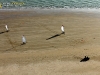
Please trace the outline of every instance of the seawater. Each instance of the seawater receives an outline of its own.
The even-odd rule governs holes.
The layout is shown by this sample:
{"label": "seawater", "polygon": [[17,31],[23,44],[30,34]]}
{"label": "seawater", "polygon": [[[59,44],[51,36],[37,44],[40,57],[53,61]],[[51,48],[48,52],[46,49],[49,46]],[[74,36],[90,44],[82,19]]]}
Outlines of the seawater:
{"label": "seawater", "polygon": [[2,5],[2,8],[19,8],[23,7],[28,8],[36,7],[41,8],[100,8],[100,0],[0,0],[0,4]]}
{"label": "seawater", "polygon": [[[85,12],[83,11],[87,12],[100,13],[100,0],[0,0],[0,9],[37,9],[35,10],[39,9],[39,13],[40,11],[43,12],[44,12],[44,9],[48,10],[49,9],[51,13],[52,8],[53,10],[66,11],[70,11],[74,12],[72,11]],[[66,9],[68,10],[65,10]]]}

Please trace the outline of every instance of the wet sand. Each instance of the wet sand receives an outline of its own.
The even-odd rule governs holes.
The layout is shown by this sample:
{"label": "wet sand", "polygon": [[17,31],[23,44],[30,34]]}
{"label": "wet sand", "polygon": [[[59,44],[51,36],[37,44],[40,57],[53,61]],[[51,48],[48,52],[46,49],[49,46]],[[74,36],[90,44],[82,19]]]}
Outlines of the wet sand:
{"label": "wet sand", "polygon": [[[67,12],[59,13],[54,12],[50,13],[42,14],[39,12],[33,10],[31,11],[4,11],[0,12],[0,40],[1,38],[0,45],[0,75],[48,75],[79,75],[77,74],[86,75],[99,75],[100,73],[100,63],[99,65],[100,59],[100,45],[99,47],[100,41],[99,42],[100,36],[100,18],[95,16],[93,16],[83,13],[71,13]],[[65,34],[66,35],[62,34],[59,36],[54,36],[61,33],[60,29],[61,25],[64,25],[65,29]],[[22,41],[22,35],[25,35],[27,42],[25,45],[21,45]],[[86,62],[80,62],[80,60],[86,56],[90,57],[90,60]],[[7,24],[10,31],[9,32],[5,32],[5,24]],[[47,39],[51,37],[54,37],[50,39]]]}

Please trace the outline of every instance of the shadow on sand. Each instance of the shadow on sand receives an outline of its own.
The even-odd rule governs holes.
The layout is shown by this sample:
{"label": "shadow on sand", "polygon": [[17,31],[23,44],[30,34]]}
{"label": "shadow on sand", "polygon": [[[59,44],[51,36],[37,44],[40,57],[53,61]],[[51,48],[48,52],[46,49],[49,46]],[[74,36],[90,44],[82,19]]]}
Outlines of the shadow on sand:
{"label": "shadow on sand", "polygon": [[[13,46],[12,48],[2,51],[3,52],[15,51],[17,51],[16,48],[21,46],[24,45],[26,45],[22,43],[16,46]],[[14,49],[16,50],[13,50]]]}
{"label": "shadow on sand", "polygon": [[64,33],[59,33],[61,34],[57,34],[50,37],[45,40],[50,40],[51,39],[59,36],[63,34],[66,34]]}
{"label": "shadow on sand", "polygon": [[2,34],[10,31],[2,31],[4,32],[0,32],[0,34]]}

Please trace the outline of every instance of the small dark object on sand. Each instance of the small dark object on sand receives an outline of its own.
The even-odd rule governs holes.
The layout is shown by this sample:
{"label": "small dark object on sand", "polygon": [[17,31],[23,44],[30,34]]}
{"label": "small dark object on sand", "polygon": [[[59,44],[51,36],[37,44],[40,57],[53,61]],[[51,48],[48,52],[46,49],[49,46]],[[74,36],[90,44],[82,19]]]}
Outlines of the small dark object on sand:
{"label": "small dark object on sand", "polygon": [[87,56],[86,55],[83,59],[82,58],[80,62],[85,62],[89,60],[90,58]]}
{"label": "small dark object on sand", "polygon": [[23,42],[21,45],[25,45],[26,43]]}

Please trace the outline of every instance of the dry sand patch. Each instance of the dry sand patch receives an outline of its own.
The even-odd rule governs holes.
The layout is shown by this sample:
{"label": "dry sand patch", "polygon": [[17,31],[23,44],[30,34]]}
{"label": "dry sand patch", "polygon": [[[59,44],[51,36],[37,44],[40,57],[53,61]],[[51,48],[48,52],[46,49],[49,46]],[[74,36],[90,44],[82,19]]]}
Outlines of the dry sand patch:
{"label": "dry sand patch", "polygon": [[[100,74],[99,71],[100,70],[99,65],[100,67],[99,63],[100,59],[99,60],[100,55],[100,51],[99,53],[100,47],[99,48],[100,40],[99,42],[100,36],[100,22],[98,17],[88,16],[80,14],[65,13],[63,14],[57,15],[59,14],[36,14],[36,12],[29,11],[27,12],[22,12],[18,11],[20,12],[8,12],[10,13],[4,12],[0,12],[2,17],[0,23],[0,32],[1,32],[5,31],[4,24],[7,24],[10,30],[7,34],[7,32],[0,34],[0,40],[1,38],[0,45],[0,72],[1,74],[0,75],[12,75],[10,74],[17,75],[43,75],[69,75],[75,75],[79,74],[84,75],[89,75]],[[51,39],[47,40],[46,39],[51,37],[57,34],[59,34],[61,33],[60,26],[63,25],[64,25],[65,29],[65,35],[58,36]],[[90,61],[89,61],[85,63],[81,63],[79,62],[81,58],[82,58],[86,55],[90,57]],[[21,45],[22,41],[21,42],[21,37],[24,33],[25,36],[27,41],[27,44],[25,45]],[[5,16],[3,15],[6,14]]]}

